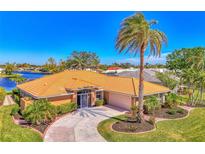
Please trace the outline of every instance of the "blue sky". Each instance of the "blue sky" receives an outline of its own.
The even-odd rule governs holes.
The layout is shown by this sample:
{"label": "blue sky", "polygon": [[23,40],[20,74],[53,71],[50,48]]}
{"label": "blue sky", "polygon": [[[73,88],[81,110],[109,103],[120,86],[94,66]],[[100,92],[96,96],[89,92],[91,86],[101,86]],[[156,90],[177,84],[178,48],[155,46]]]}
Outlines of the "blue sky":
{"label": "blue sky", "polygon": [[[130,62],[135,64],[139,63],[139,57],[127,54],[119,54],[115,49],[115,40],[120,26],[120,22],[126,17],[135,13],[133,12],[0,12],[0,63],[11,62],[23,63],[24,62],[35,64],[43,64],[49,57],[53,57],[58,60],[67,58],[73,50],[84,51],[89,51],[96,52],[99,56],[102,63],[110,64],[114,62]],[[205,46],[205,12],[143,12],[145,16],[148,20],[154,19],[158,20],[158,25],[153,27],[165,32],[168,38],[168,46],[163,47],[161,58],[157,58],[147,57],[149,50],[146,54],[146,62],[153,63],[165,63],[165,58],[167,54],[181,48],[186,47]]]}

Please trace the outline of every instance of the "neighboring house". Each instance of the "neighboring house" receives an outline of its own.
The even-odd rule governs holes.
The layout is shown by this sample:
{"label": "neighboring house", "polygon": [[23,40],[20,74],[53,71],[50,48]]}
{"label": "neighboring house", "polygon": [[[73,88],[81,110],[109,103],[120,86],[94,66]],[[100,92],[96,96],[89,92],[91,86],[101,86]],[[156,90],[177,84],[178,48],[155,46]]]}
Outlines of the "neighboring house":
{"label": "neighboring house", "polygon": [[125,69],[120,67],[109,67],[107,70],[102,72],[103,74],[112,75],[116,75],[116,73],[118,73],[126,71],[130,71],[137,70],[133,68],[129,68]]}
{"label": "neighboring house", "polygon": [[[150,82],[154,83],[161,84],[161,81],[157,78],[155,74],[157,73],[155,72],[159,72],[161,71],[157,71],[152,69],[144,69],[144,80]],[[120,72],[115,74],[115,76],[121,76],[128,77],[139,78],[139,69],[132,71],[126,71]]]}
{"label": "neighboring house", "polygon": [[[97,99],[104,99],[106,103],[115,106],[126,109],[130,109],[132,103],[137,102],[138,98],[138,84],[139,82],[137,78],[121,77],[109,76],[89,71],[68,70],[52,75],[46,76],[42,78],[31,81],[18,85],[17,84],[17,88],[20,89],[22,98],[21,99],[21,107],[23,108],[29,104],[34,100],[43,98],[48,99],[51,103],[55,105],[62,104],[69,102],[76,102],[80,108],[94,106]],[[148,82],[144,82],[144,96],[156,95],[160,96],[162,101],[164,99],[164,94],[170,91],[169,89],[163,86],[155,84]]]}
{"label": "neighboring house", "polygon": [[1,73],[5,70],[3,68],[0,68],[0,73]]}

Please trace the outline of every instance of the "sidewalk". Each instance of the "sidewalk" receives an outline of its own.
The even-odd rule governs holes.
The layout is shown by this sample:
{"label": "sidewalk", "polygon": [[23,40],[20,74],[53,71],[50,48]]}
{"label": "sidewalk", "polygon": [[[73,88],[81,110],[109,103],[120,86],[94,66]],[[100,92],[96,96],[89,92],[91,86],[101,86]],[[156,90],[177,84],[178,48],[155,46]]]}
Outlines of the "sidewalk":
{"label": "sidewalk", "polygon": [[15,103],[12,97],[10,96],[12,95],[6,95],[6,96],[3,103],[4,106],[11,105],[15,104]]}

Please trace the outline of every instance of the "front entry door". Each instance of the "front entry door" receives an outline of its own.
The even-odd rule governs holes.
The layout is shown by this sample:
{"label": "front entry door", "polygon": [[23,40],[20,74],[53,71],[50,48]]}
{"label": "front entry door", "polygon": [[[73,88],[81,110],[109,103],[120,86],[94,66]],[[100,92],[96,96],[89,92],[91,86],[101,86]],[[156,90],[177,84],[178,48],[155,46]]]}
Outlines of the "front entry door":
{"label": "front entry door", "polygon": [[88,94],[81,94],[80,99],[80,108],[83,108],[88,107]]}

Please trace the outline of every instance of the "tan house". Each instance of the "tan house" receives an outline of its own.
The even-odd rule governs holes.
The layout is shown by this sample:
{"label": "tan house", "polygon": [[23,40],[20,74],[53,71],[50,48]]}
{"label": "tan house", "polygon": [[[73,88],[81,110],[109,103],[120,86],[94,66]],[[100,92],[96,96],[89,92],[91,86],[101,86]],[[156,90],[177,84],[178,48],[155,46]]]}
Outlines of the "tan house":
{"label": "tan house", "polygon": [[[52,104],[57,105],[66,103],[71,102],[76,102],[80,108],[94,106],[97,99],[103,99],[108,104],[130,110],[131,104],[137,102],[138,98],[138,88],[139,80],[136,78],[123,77],[113,76],[109,76],[89,71],[72,70],[72,71],[67,70],[53,75],[50,75],[28,82],[18,85],[17,88],[20,89],[22,98],[21,99],[21,107],[23,108],[34,100],[44,98],[49,100]],[[147,96],[154,95],[158,95],[161,100],[164,101],[164,94],[170,91],[168,88],[155,84],[147,82],[144,82],[144,95]]]}

